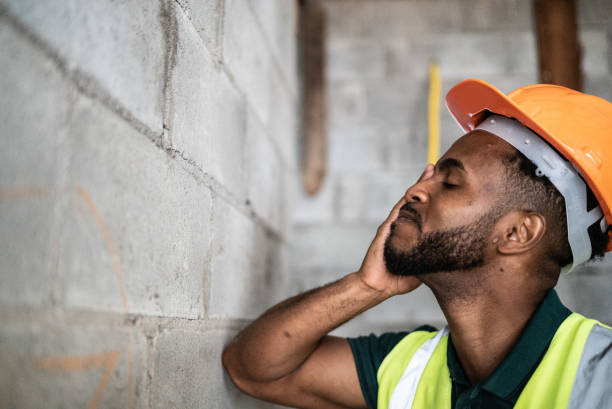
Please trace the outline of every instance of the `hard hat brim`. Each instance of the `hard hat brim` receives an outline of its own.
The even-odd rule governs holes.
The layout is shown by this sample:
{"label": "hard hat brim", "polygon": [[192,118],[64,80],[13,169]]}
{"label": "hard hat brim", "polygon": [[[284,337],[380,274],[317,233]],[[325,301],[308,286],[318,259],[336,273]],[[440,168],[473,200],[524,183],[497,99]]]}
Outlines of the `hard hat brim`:
{"label": "hard hat brim", "polygon": [[446,97],[446,101],[447,107],[454,118],[463,129],[467,132],[475,129],[484,119],[489,113],[493,113],[516,119],[520,122],[545,139],[564,155],[563,147],[556,144],[554,139],[542,126],[532,119],[529,113],[525,112],[507,96],[493,86],[479,79],[467,79],[454,86],[448,93]]}

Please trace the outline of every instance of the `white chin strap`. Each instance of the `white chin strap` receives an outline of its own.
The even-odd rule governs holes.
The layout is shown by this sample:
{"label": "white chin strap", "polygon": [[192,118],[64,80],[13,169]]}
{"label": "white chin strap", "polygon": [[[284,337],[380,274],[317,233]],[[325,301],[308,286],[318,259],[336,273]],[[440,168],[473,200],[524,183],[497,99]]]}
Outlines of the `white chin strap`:
{"label": "white chin strap", "polygon": [[486,118],[476,129],[484,130],[494,134],[512,145],[537,166],[536,173],[537,177],[546,176],[564,197],[567,217],[568,239],[574,262],[561,268],[563,273],[568,273],[576,266],[590,259],[592,252],[592,247],[588,232],[588,228],[600,219],[603,232],[607,225],[600,207],[587,211],[587,186],[575,168],[536,134],[516,120],[497,115],[493,115]]}

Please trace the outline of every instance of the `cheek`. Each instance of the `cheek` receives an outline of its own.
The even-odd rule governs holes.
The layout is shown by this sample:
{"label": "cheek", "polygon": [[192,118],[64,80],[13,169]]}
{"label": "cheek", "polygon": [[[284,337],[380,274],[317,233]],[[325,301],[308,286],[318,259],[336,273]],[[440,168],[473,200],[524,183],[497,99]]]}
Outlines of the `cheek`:
{"label": "cheek", "polygon": [[488,194],[492,193],[496,190],[496,186],[494,183],[490,182],[486,182],[483,187],[484,192]]}
{"label": "cheek", "polygon": [[488,211],[489,207],[472,198],[463,200],[448,201],[442,205],[431,208],[431,212],[428,212],[427,218],[423,224],[423,232],[430,231],[451,229],[449,228],[464,226],[476,220]]}

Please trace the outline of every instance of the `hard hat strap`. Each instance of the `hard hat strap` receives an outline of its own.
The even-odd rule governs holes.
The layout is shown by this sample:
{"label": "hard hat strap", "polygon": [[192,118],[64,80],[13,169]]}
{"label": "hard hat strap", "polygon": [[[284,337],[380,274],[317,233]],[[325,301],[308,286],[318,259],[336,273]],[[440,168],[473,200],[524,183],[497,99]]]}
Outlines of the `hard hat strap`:
{"label": "hard hat strap", "polygon": [[587,186],[575,168],[555,150],[536,134],[516,120],[497,115],[490,115],[475,129],[481,129],[492,133],[508,142],[523,154],[537,166],[536,176],[546,176],[562,195],[565,201],[567,218],[568,238],[574,261],[569,265],[562,267],[562,272],[567,273],[581,263],[590,259],[592,252],[592,246],[588,231],[589,227],[603,217],[603,212],[599,206],[587,212]]}

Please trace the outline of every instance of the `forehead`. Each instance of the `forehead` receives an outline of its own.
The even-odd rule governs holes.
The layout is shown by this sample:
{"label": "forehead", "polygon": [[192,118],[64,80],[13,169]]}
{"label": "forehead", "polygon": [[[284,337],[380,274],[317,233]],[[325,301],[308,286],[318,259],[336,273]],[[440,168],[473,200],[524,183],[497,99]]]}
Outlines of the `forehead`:
{"label": "forehead", "polygon": [[502,158],[513,153],[515,149],[509,144],[502,139],[491,133],[480,130],[476,130],[468,133],[459,138],[440,159],[440,162],[447,158],[453,158],[461,161],[468,173],[480,173],[484,171],[489,172],[499,169],[503,166]]}

